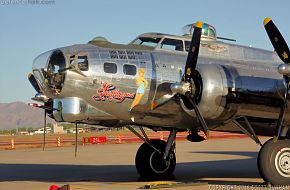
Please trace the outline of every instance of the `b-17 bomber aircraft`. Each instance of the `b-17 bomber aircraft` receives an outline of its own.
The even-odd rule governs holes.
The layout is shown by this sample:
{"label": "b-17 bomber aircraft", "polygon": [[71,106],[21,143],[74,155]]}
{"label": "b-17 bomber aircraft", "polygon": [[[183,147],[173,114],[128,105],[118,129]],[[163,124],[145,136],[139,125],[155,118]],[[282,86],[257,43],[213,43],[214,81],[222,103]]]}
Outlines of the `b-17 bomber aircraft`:
{"label": "b-17 bomber aircraft", "polygon": [[[45,113],[58,122],[82,123],[110,127],[126,127],[144,141],[137,152],[135,160],[136,168],[141,177],[151,179],[164,179],[173,175],[176,166],[175,147],[176,133],[188,131],[187,139],[192,142],[198,142],[208,139],[198,133],[203,131],[206,137],[210,136],[210,131],[223,131],[246,134],[261,146],[257,162],[260,175],[265,181],[275,185],[290,185],[290,146],[288,129],[290,125],[290,109],[287,105],[289,100],[290,54],[287,44],[271,19],[266,17],[264,24],[268,35],[275,49],[275,52],[232,44],[225,42],[226,38],[217,37],[215,28],[208,24],[199,22],[184,26],[184,35],[171,35],[159,33],[146,33],[139,36],[129,44],[125,45],[112,43],[102,37],[98,37],[85,44],[59,48],[41,54],[34,60],[32,73],[27,77],[37,92],[33,99],[44,103],[40,107],[45,108]],[[150,128],[154,131],[170,131],[167,141],[149,139],[145,132],[144,127]],[[258,137],[260,135],[273,137],[262,145]]]}

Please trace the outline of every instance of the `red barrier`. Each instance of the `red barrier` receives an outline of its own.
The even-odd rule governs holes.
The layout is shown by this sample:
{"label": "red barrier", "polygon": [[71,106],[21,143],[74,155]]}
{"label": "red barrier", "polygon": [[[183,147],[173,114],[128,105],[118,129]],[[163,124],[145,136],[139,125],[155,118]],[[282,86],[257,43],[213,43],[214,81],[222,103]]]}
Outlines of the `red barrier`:
{"label": "red barrier", "polygon": [[101,137],[89,137],[89,143],[94,144],[106,143],[107,142],[107,138],[103,136]]}
{"label": "red barrier", "polygon": [[164,136],[162,130],[160,133],[160,140],[164,140]]}
{"label": "red barrier", "polygon": [[[142,140],[132,134],[117,134],[113,135],[94,137],[83,137],[82,139],[78,139],[79,143],[83,142],[83,145],[88,144],[112,144],[135,143],[142,143]],[[27,145],[33,147],[40,147],[43,142],[39,136],[35,136],[38,138],[24,139],[19,139],[12,137],[10,137],[14,139],[8,139],[4,140],[0,137],[0,150],[7,149],[11,150],[17,148],[22,147],[18,145]],[[243,134],[236,134],[232,133],[222,132],[211,131],[210,134],[209,140],[216,139],[220,139],[243,138],[247,138],[247,136]],[[46,143],[47,145],[56,146],[58,145],[57,142],[61,142],[60,146],[68,146],[75,143],[75,139],[73,137],[65,136],[58,141],[53,137],[48,136]],[[163,131],[158,133],[149,133],[148,136],[149,139],[162,139],[162,138],[166,141],[170,132]],[[187,132],[181,132],[176,135],[176,140],[186,140]]]}

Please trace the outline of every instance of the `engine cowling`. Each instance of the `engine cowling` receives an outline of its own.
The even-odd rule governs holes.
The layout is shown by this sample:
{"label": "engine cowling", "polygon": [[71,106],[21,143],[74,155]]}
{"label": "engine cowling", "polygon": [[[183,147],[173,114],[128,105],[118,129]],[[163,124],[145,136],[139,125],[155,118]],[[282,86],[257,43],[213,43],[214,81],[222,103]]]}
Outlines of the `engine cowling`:
{"label": "engine cowling", "polygon": [[[197,66],[197,70],[200,76],[200,81],[198,82],[200,91],[200,96],[197,101],[199,108],[205,119],[214,120],[225,120],[230,119],[235,115],[240,115],[258,117],[278,118],[276,117],[279,112],[279,105],[283,99],[283,95],[285,91],[285,85],[282,79],[277,74],[277,78],[273,77],[273,73],[261,72],[260,73],[254,70],[245,70],[241,68],[233,67],[228,65],[210,64],[201,64]],[[195,112],[187,106],[182,100],[181,104],[184,110],[191,116],[195,117]]]}

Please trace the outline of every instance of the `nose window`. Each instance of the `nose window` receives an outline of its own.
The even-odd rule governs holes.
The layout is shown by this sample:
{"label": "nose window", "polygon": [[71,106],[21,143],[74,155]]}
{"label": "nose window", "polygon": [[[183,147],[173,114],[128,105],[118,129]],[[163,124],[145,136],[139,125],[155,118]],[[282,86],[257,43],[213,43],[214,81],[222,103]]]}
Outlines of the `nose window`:
{"label": "nose window", "polygon": [[64,69],[66,65],[65,57],[64,57],[63,53],[59,50],[55,51],[51,56],[48,64],[48,68],[47,68],[51,73],[55,73],[59,71],[60,69]]}

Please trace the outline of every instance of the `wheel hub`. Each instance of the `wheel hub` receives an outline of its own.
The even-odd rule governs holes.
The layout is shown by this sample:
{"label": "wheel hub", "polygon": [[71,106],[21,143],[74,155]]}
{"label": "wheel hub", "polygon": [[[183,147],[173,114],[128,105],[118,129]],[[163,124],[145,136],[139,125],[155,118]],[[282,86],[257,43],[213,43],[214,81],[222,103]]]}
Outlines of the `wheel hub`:
{"label": "wheel hub", "polygon": [[170,165],[170,160],[167,161],[163,159],[163,155],[159,153],[156,151],[155,151],[151,154],[150,159],[150,166],[154,172],[159,173],[163,173],[167,171]]}
{"label": "wheel hub", "polygon": [[290,177],[290,148],[282,148],[277,154],[275,160],[275,166],[280,175],[284,176],[285,177]]}

